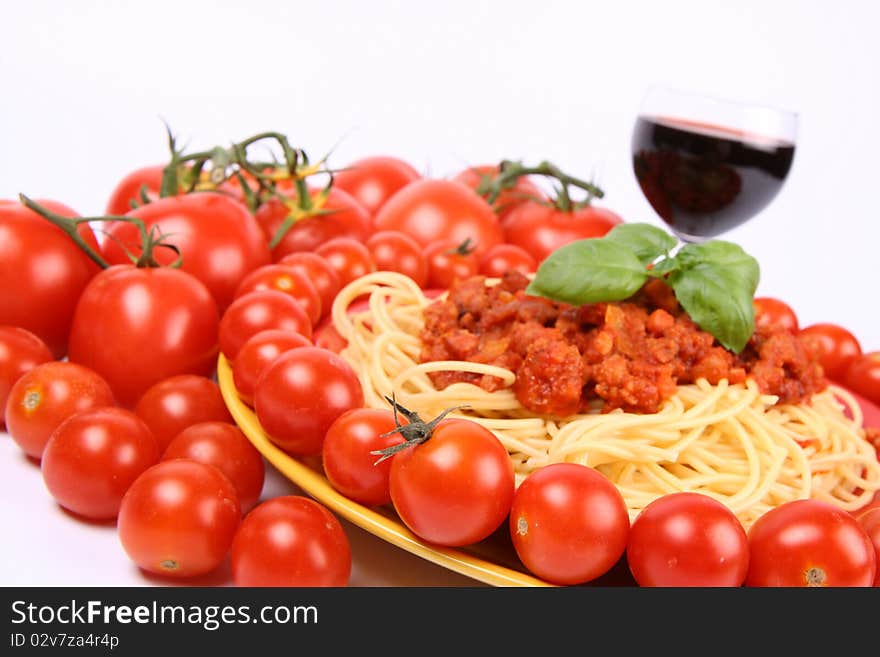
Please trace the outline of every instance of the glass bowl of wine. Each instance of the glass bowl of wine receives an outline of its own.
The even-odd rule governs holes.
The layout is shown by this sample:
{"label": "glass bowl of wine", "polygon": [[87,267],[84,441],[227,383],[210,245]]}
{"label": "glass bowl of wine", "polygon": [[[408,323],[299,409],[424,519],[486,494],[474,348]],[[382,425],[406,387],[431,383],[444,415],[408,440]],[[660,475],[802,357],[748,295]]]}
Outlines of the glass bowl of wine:
{"label": "glass bowl of wine", "polygon": [[642,191],[656,213],[683,242],[701,242],[731,230],[760,213],[779,192],[790,171],[794,156],[798,117],[795,112],[722,99],[661,87],[653,87],[645,95],[636,120],[631,144],[634,173]]}

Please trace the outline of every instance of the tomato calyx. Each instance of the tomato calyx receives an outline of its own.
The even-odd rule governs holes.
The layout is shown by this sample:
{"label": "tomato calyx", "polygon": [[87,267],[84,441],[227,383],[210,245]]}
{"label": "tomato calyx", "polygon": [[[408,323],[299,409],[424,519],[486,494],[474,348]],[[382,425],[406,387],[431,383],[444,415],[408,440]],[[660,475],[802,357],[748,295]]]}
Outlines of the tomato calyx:
{"label": "tomato calyx", "polygon": [[[484,177],[476,191],[481,195],[491,204],[495,202],[503,191],[513,188],[518,178],[525,176],[538,175],[552,179],[556,184],[556,196],[550,200],[550,205],[564,212],[569,212],[588,206],[594,198],[600,198],[604,197],[604,190],[592,183],[572,176],[564,172],[557,166],[545,160],[534,166],[526,166],[521,161],[503,160],[499,165],[499,172],[495,179]],[[576,201],[572,198],[571,191],[572,187],[585,191],[587,196],[581,200]],[[537,204],[548,204],[545,199],[533,199]]]}
{"label": "tomato calyx", "polygon": [[[430,421],[426,422],[420,417],[418,413],[409,409],[398,403],[392,394],[392,397],[385,396],[386,401],[392,405],[396,429],[380,434],[382,438],[398,433],[405,438],[404,442],[393,445],[384,449],[371,451],[371,454],[381,456],[373,465],[378,464],[399,452],[425,442],[430,439],[436,426],[451,412],[467,407],[466,404],[447,408]],[[398,414],[402,415],[408,420],[408,424],[401,425]]]}
{"label": "tomato calyx", "polygon": [[446,254],[452,256],[456,255],[463,256],[467,256],[473,253],[476,249],[476,245],[470,237],[466,237],[461,243],[454,247],[445,251]]}

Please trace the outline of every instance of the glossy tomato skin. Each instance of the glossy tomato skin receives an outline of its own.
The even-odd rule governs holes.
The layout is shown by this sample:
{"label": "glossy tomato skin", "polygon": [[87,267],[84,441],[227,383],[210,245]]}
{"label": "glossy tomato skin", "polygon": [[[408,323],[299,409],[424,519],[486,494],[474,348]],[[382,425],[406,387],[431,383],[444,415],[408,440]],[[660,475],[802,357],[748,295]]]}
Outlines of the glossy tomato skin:
{"label": "glossy tomato skin", "polygon": [[842,377],[842,384],[851,391],[859,394],[874,403],[880,405],[880,351],[872,351],[858,355],[847,367]]}
{"label": "glossy tomato skin", "polygon": [[877,500],[855,513],[854,516],[870,539],[874,547],[875,555],[875,561],[877,566],[873,587],[880,587],[880,500]]}
{"label": "glossy tomato skin", "polygon": [[426,287],[438,289],[449,289],[456,280],[463,280],[478,274],[479,262],[476,252],[471,252],[452,240],[440,239],[431,242],[424,248],[424,252],[428,267],[428,274]]}
{"label": "glossy tomato skin", "polygon": [[796,334],[799,330],[799,320],[795,312],[790,305],[778,298],[777,297],[756,297],[753,301],[755,313],[755,326],[758,328],[773,325],[780,326],[784,329]]}
{"label": "glossy tomato skin", "polygon": [[259,332],[249,338],[239,350],[233,364],[233,382],[240,399],[249,406],[253,407],[253,396],[256,383],[264,368],[277,358],[280,354],[289,349],[314,345],[310,340],[298,332],[278,329],[269,329]]}
{"label": "glossy tomato skin", "polygon": [[286,495],[264,501],[247,514],[235,536],[230,553],[233,580],[236,586],[263,587],[342,587],[348,584],[351,572],[351,550],[348,538],[340,522],[326,507],[304,496]]}
{"label": "glossy tomato skin", "polygon": [[664,495],[649,503],[632,522],[628,538],[626,554],[629,568],[639,586],[666,587],[738,587],[742,585],[748,571],[749,551],[746,531],[733,512],[714,498],[695,492],[678,492]]}
{"label": "glossy tomato skin", "polygon": [[499,278],[509,271],[516,270],[526,274],[533,274],[537,269],[537,263],[532,255],[524,249],[513,244],[502,243],[492,248],[484,254],[479,263],[478,273],[488,277]]}
{"label": "glossy tomato skin", "polygon": [[187,458],[214,466],[224,473],[235,487],[242,513],[247,513],[257,502],[262,492],[265,478],[265,465],[261,454],[247,438],[238,426],[230,422],[207,421],[194,424],[184,429],[172,439],[161,455],[163,461],[178,458]]}
{"label": "glossy tomato skin", "polygon": [[64,420],[75,413],[97,407],[112,406],[116,403],[113,392],[108,382],[94,370],[69,361],[50,361],[36,366],[18,379],[10,391],[6,406],[6,424],[8,432],[23,451],[32,458],[39,459],[51,435]]}
{"label": "glossy tomato skin", "polygon": [[369,250],[363,242],[350,237],[337,237],[326,241],[315,249],[315,253],[325,259],[333,268],[340,279],[340,283],[344,286],[358,278],[376,270],[376,265]]}
{"label": "glossy tomato skin", "polygon": [[83,517],[99,520],[116,519],[122,499],[128,488],[140,474],[159,461],[160,453],[158,445],[148,426],[134,412],[118,407],[99,407],[77,413],[63,421],[50,436],[42,456],[41,471],[45,485],[52,497],[63,507]]}
{"label": "glossy tomato skin", "polygon": [[202,422],[215,421],[232,423],[233,419],[225,403],[219,386],[213,379],[206,376],[193,374],[181,374],[162,379],[153,384],[142,394],[133,410],[150,428],[159,445],[160,453],[165,449],[172,439],[189,426]]}
{"label": "glossy tomato skin", "polygon": [[371,453],[405,441],[401,433],[393,433],[397,426],[392,411],[384,409],[359,408],[346,411],[331,424],[325,436],[322,451],[322,460],[325,476],[334,488],[350,499],[365,505],[374,506],[386,504],[391,501],[389,485],[390,470],[394,456],[377,463],[379,456]]}
{"label": "glossy tomato skin", "polygon": [[321,319],[326,318],[330,314],[333,302],[342,286],[341,280],[334,267],[325,259],[315,253],[302,251],[285,255],[277,262],[299,271],[311,281],[318,293],[321,300]]}
{"label": "glossy tomato skin", "polygon": [[819,500],[807,499],[788,502],[767,512],[758,518],[748,531],[750,558],[748,574],[745,581],[746,586],[783,587],[802,587],[815,586],[838,587],[873,586],[876,570],[876,559],[871,539],[853,516],[837,507]]}
{"label": "glossy tomato skin", "polygon": [[[182,259],[181,269],[193,275],[207,287],[217,304],[218,309],[221,314],[232,301],[237,287],[243,278],[254,269],[272,261],[268,243],[253,216],[243,204],[228,196],[217,192],[198,192],[162,198],[129,212],[127,216],[141,219],[148,230],[156,227],[166,238],[167,242],[178,248]],[[106,260],[112,264],[130,263],[125,247],[135,254],[141,254],[141,242],[137,225],[125,222],[113,222],[107,226],[108,236],[102,243],[102,251]],[[154,257],[159,264],[168,265],[177,260],[179,254],[167,247],[159,247],[154,250]]]}
{"label": "glossy tomato skin", "polygon": [[340,356],[320,347],[301,347],[284,352],[265,368],[256,383],[254,393],[254,410],[261,425],[273,442],[283,450],[295,456],[314,456],[321,453],[324,437],[331,424],[345,411],[363,406],[364,400],[362,387],[354,370]]}
{"label": "glossy tomato skin", "polygon": [[131,265],[117,265],[104,270],[93,279],[80,298],[73,321],[70,336],[69,359],[92,369],[106,379],[120,405],[133,408],[149,387],[164,379],[181,374],[211,375],[217,362],[219,319],[216,303],[205,285],[183,270],[164,267],[138,268]]}
{"label": "glossy tomato skin", "polygon": [[836,382],[841,382],[849,365],[862,353],[861,345],[857,338],[846,328],[837,324],[826,322],[810,324],[800,329],[799,334],[803,340],[816,349],[826,377]]}
{"label": "glossy tomato skin", "polygon": [[235,488],[231,481],[215,466],[188,459],[163,460],[144,471],[131,485],[123,497],[117,520],[118,537],[126,554],[139,567],[149,572],[176,578],[205,574],[217,568],[226,556],[241,520],[241,509]]}
{"label": "glossy tomato skin", "polygon": [[592,205],[567,211],[561,210],[553,206],[530,201],[515,208],[508,217],[504,227],[505,240],[529,252],[539,264],[556,249],[579,239],[602,237],[623,221],[619,215],[607,209]]}
{"label": "glossy tomato skin", "polygon": [[219,326],[219,342],[220,350],[226,358],[233,362],[244,343],[255,334],[267,329],[277,329],[297,332],[308,338],[312,337],[312,323],[302,305],[291,296],[274,290],[259,290],[242,295],[234,300],[221,319]]}
{"label": "glossy tomato skin", "polygon": [[413,533],[428,542],[446,546],[465,546],[485,539],[505,521],[510,510],[515,488],[514,470],[506,449],[488,429],[474,422],[460,419],[446,419],[437,424],[428,441],[402,450],[394,455],[390,473],[389,484],[393,506],[404,523]]}
{"label": "glossy tomato skin", "polygon": [[425,288],[427,280],[428,267],[422,246],[406,233],[399,231],[376,231],[365,244],[378,271],[391,271],[400,273],[409,277],[420,287]]}
{"label": "glossy tomato skin", "polygon": [[[60,229],[33,211],[16,201],[0,200],[0,324],[24,328],[41,337],[57,360],[66,356],[70,328],[77,301],[84,288],[100,269],[74,241]],[[85,221],[78,226],[78,232],[97,254],[100,250],[94,232]],[[59,203],[38,199],[37,203],[65,217],[77,217],[74,211]]]}
{"label": "glossy tomato skin", "polygon": [[152,202],[159,197],[165,165],[151,165],[135,169],[124,175],[117,183],[111,192],[106,205],[105,214],[110,215],[123,215],[133,209],[132,201],[138,206],[143,204],[141,193],[142,187],[146,189],[147,198]]}
{"label": "glossy tomato skin", "polygon": [[470,237],[478,256],[493,246],[503,241],[503,233],[497,217],[487,202],[462,183],[451,180],[433,179],[421,179],[406,186],[385,203],[374,218],[374,230],[395,230],[407,233],[423,246],[439,239],[449,239],[458,244]]}
{"label": "glossy tomato skin", "polygon": [[623,496],[610,480],[593,468],[573,463],[554,463],[532,472],[518,487],[510,511],[509,530],[516,553],[530,572],[552,583],[567,585],[586,583],[608,572],[619,560],[625,551],[629,528],[629,516]]}
{"label": "glossy tomato skin", "polygon": [[306,312],[313,326],[317,324],[322,315],[322,301],[315,286],[307,275],[295,268],[278,263],[264,265],[247,274],[237,288],[235,294],[235,299],[249,292],[264,290],[273,290],[287,294],[296,300]]}
{"label": "glossy tomato skin", "polygon": [[[519,176],[511,187],[504,189],[492,204],[502,226],[515,208],[529,200],[545,200],[545,195],[539,187],[527,176]],[[487,179],[492,182],[498,175],[500,166],[492,164],[470,166],[457,174],[452,179],[462,183],[479,193],[481,187]]]}
{"label": "glossy tomato skin", "polygon": [[53,356],[45,342],[32,332],[16,326],[0,326],[0,428],[5,427],[5,406],[10,391],[14,383],[24,374],[39,364],[53,360]]}
{"label": "glossy tomato skin", "polygon": [[333,185],[347,192],[362,204],[373,217],[383,204],[398,191],[410,183],[421,178],[420,174],[411,164],[397,157],[382,155],[361,158],[348,164],[345,168],[334,175]]}

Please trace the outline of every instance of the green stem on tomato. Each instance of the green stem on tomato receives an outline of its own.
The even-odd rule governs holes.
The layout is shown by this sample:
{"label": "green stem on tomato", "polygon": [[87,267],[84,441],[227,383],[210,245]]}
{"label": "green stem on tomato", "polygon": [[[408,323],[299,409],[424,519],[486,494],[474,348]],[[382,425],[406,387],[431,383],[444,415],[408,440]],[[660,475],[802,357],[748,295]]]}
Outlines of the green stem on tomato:
{"label": "green stem on tomato", "polygon": [[[534,166],[525,166],[521,162],[510,160],[503,160],[499,166],[499,173],[491,182],[483,186],[486,200],[491,204],[495,202],[501,193],[506,189],[513,187],[517,179],[523,176],[538,175],[552,178],[559,183],[555,204],[559,209],[567,211],[573,208],[588,205],[593,198],[600,198],[604,197],[604,191],[595,184],[570,175],[564,172],[555,165],[545,160]],[[571,198],[569,187],[578,188],[587,192],[587,197],[582,201],[575,203]]]}

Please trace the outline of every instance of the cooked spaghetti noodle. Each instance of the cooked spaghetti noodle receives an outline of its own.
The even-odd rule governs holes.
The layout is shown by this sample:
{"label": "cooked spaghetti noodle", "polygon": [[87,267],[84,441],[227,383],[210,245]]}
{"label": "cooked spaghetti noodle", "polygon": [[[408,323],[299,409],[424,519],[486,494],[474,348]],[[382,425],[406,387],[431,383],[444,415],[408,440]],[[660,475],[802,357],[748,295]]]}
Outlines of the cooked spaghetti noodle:
{"label": "cooked spaghetti noodle", "polygon": [[[580,413],[563,419],[539,416],[523,407],[511,389],[516,374],[502,367],[465,361],[419,362],[424,308],[432,302],[411,279],[391,272],[374,272],[351,283],[338,294],[332,312],[335,328],[348,343],[341,355],[354,367],[363,386],[366,406],[388,408],[385,397],[394,393],[400,403],[428,419],[450,406],[467,406],[451,414],[477,421],[493,431],[507,448],[519,483],[535,469],[559,461],[583,463],[602,472],[620,488],[632,517],[661,494],[685,490],[702,492],[726,504],[747,528],[766,511],[789,500],[814,497],[853,511],[866,503],[880,487],[880,466],[873,447],[864,437],[861,409],[853,396],[834,385],[812,396],[808,404],[779,404],[775,396],[762,394],[753,380],[733,385],[724,380],[713,386],[703,379],[679,387],[657,413],[633,413],[622,411]],[[445,370],[466,371],[498,377],[503,384],[491,393],[472,383],[456,382],[439,391],[428,374]],[[348,306],[368,294],[368,307],[357,312]]]}

